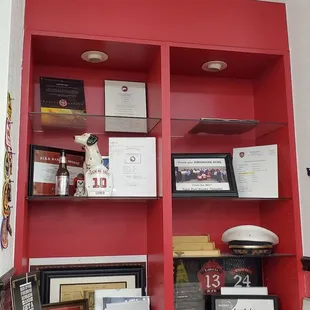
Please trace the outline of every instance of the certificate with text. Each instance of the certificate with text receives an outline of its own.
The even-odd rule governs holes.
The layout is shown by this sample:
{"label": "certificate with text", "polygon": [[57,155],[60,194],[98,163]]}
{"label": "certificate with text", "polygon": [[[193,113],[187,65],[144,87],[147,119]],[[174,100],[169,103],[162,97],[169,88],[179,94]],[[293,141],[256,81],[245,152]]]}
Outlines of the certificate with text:
{"label": "certificate with text", "polygon": [[278,198],[278,154],[277,145],[266,145],[264,146],[238,148],[233,149],[233,164],[239,197],[271,198]]}
{"label": "certificate with text", "polygon": [[109,138],[109,164],[110,172],[112,173],[114,182],[114,189],[113,196],[144,197],[155,197],[157,192],[156,187],[156,139],[152,137],[146,137],[144,138]]}
{"label": "certificate with text", "polygon": [[146,89],[146,84],[142,82],[114,81],[112,80],[106,80],[105,83],[105,130],[109,132],[126,132],[147,133],[147,123],[146,116],[147,118]]}

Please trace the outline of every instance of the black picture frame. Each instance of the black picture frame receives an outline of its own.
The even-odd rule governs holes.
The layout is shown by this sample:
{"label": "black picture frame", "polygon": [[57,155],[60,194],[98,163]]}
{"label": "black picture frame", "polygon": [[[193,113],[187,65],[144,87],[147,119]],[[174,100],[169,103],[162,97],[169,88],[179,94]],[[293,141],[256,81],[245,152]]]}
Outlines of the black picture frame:
{"label": "black picture frame", "polygon": [[[174,274],[174,284],[179,286],[178,280],[178,271],[180,266],[182,271],[185,271],[187,276],[188,282],[199,287],[200,294],[209,295],[219,293],[222,287],[233,287],[237,285],[244,287],[248,286],[253,287],[259,287],[263,286],[262,260],[260,258],[252,257],[205,257],[195,258],[191,257],[177,258],[173,258]],[[205,280],[208,274],[210,279],[214,279],[214,275],[218,275],[217,281],[209,280],[210,287],[206,286],[207,282]],[[182,290],[182,298],[184,298],[184,290]],[[182,282],[180,285],[182,288]]]}
{"label": "black picture frame", "polygon": [[[45,146],[39,145],[35,145],[31,144],[30,146],[29,161],[28,183],[28,196],[48,196],[48,193],[47,195],[39,195],[34,193],[34,176],[35,156],[35,152],[38,151],[46,152],[50,152],[55,154],[55,157],[60,156],[60,154],[61,150],[65,150],[66,155],[79,156],[81,161],[82,160],[84,161],[85,157],[85,153],[83,152],[76,151],[67,149],[52,147]],[[58,161],[57,164],[58,166]]]}
{"label": "black picture frame", "polygon": [[36,310],[41,310],[41,305],[39,289],[38,287],[39,283],[38,279],[38,275],[35,271],[31,273],[24,274],[22,275],[14,276],[11,281],[12,293],[13,309],[16,310],[21,309],[23,308],[23,304],[21,294],[21,286],[23,286],[27,283],[31,283],[31,293],[33,309]]}
{"label": "black picture frame", "polygon": [[122,266],[116,265],[117,266],[109,265],[110,266],[98,267],[84,267],[66,268],[62,267],[58,268],[52,268],[40,269],[40,296],[42,304],[46,304],[50,303],[51,279],[60,278],[88,277],[113,276],[134,276],[135,278],[136,288],[141,288],[142,296],[145,296],[146,292],[146,278],[145,267],[142,265],[126,265]]}
{"label": "black picture frame", "polygon": [[62,308],[70,308],[76,306],[83,307],[83,310],[89,310],[88,299],[82,299],[80,300],[68,301],[56,303],[46,304],[42,305],[42,310],[51,310],[56,309],[58,310]]}
{"label": "black picture frame", "polygon": [[[222,310],[235,309],[235,307],[231,306],[232,307],[226,306],[223,302],[223,306],[220,306],[216,305],[218,299],[222,301],[229,300],[233,306],[235,304],[231,301],[240,300],[270,300],[274,301],[274,305],[273,309],[271,309],[263,308],[266,310],[278,310],[278,297],[274,295],[215,295],[211,296],[211,310]],[[248,309],[252,309],[251,305],[250,303]]]}
{"label": "black picture frame", "polygon": [[43,109],[50,109],[55,110],[62,109],[79,111],[85,113],[86,111],[85,95],[84,88],[84,80],[61,78],[50,77],[46,77],[40,76],[40,94],[41,112],[48,112]]}
{"label": "black picture frame", "polygon": [[[177,153],[171,155],[172,181],[172,196],[175,197],[238,197],[237,187],[234,172],[232,164],[232,158],[230,154],[231,153]],[[182,183],[182,179],[180,179],[180,174],[179,167],[177,167],[175,161],[177,160],[186,160],[189,164],[191,160],[198,162],[199,161],[204,161],[206,165],[206,163],[211,160],[214,162],[217,160],[222,162],[224,160],[226,171],[225,179],[223,179],[223,175],[221,172],[221,181],[216,181],[219,183],[229,183],[229,189],[227,190],[222,189],[212,190],[204,190],[202,185],[208,183],[194,183],[194,188],[197,184],[197,190],[189,189],[177,189],[177,183]],[[197,162],[197,170],[200,168]],[[198,174],[193,175],[198,178]],[[216,182],[211,182],[207,184],[215,183]],[[206,177],[210,177],[210,175],[206,175]],[[212,174],[211,178],[215,176]],[[189,172],[192,174],[194,172]],[[183,177],[181,173],[181,178]]]}

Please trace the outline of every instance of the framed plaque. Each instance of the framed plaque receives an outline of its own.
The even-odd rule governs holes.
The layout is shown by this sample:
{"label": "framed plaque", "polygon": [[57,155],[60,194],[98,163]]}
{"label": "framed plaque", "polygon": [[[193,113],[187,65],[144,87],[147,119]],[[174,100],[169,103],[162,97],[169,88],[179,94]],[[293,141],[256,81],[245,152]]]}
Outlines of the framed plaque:
{"label": "framed plaque", "polygon": [[26,309],[41,310],[41,305],[38,286],[38,281],[36,273],[29,273],[22,275],[13,277],[11,285],[12,287],[13,310]]}
{"label": "framed plaque", "polygon": [[143,133],[147,133],[147,109],[146,88],[146,84],[143,82],[123,81],[109,80],[105,80],[105,130],[108,132],[124,132]]}
{"label": "framed plaque", "polygon": [[[191,284],[190,288],[196,292],[205,295],[210,295],[219,293],[222,287],[235,287],[239,286],[246,287],[259,287],[263,285],[262,274],[262,263],[260,259],[254,258],[230,257],[228,258],[174,258],[174,282],[177,287],[187,286]],[[197,289],[193,289],[194,285]]]}
{"label": "framed plaque", "polygon": [[[28,196],[55,195],[55,178],[58,167],[61,148],[48,147],[36,145],[30,145],[29,175]],[[83,166],[85,155],[85,153],[71,150],[65,150],[66,154],[68,171],[69,171],[70,177],[69,195],[73,195],[75,191],[74,186],[74,179],[78,174],[83,173]]]}
{"label": "framed plaque", "polygon": [[238,197],[237,188],[232,163],[232,159],[230,153],[206,154],[190,154],[172,154],[172,189],[174,197],[215,196]]}
{"label": "framed plaque", "polygon": [[94,309],[94,294],[95,290],[106,289],[124,289],[129,288],[133,289],[141,287],[142,295],[145,295],[145,288],[146,284],[145,271],[144,267],[139,265],[131,265],[115,266],[111,265],[105,267],[63,268],[65,267],[55,268],[40,269],[40,290],[42,303],[48,303],[61,302],[86,298],[89,302],[89,306],[90,310]]}
{"label": "framed plaque", "polygon": [[89,310],[88,304],[88,300],[86,299],[80,299],[82,300],[71,301],[55,303],[42,305],[42,310]]}
{"label": "framed plaque", "polygon": [[235,309],[250,310],[254,309],[259,310],[278,310],[278,300],[277,296],[267,295],[246,295],[248,296],[242,295],[216,295],[211,297],[211,310],[231,310]]}
{"label": "framed plaque", "polygon": [[68,112],[72,114],[77,113],[86,113],[85,101],[84,86],[84,82],[81,80],[66,79],[49,77],[40,77],[40,90],[41,108],[41,112],[46,113],[68,113]]}

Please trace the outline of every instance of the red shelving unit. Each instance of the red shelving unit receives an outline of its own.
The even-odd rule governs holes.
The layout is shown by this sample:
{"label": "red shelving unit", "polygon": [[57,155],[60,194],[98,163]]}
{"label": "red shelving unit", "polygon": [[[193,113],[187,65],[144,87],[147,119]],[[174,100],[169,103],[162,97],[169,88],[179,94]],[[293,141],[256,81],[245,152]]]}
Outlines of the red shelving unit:
{"label": "red shelving unit", "polygon": [[[209,234],[224,254],[228,250],[221,242],[221,235],[227,228],[242,224],[261,225],[279,234],[280,242],[275,255],[263,259],[264,284],[268,285],[270,294],[278,294],[282,310],[301,309],[301,298],[304,292],[301,264],[301,241],[293,116],[285,6],[281,4],[247,0],[180,1],[176,7],[174,0],[154,1],[84,0],[80,1],[66,0],[60,5],[52,0],[27,0],[26,7],[20,134],[18,196],[15,263],[18,273],[27,270],[28,258],[148,254],[148,290],[154,310],[173,310],[173,277],[172,235]],[[147,82],[148,108],[148,136],[157,137],[158,198],[89,199],[27,197],[29,144],[35,144],[78,149],[72,138],[73,134],[90,130],[99,135],[101,154],[108,153],[108,137],[113,135],[104,131],[104,79],[139,81]],[[231,152],[234,147],[261,145],[279,144],[279,199],[171,198],[171,153]],[[63,118],[39,114],[39,76],[51,76],[84,80],[87,114],[83,119],[72,119],[65,127]],[[252,119],[260,122],[255,129],[240,135],[194,135],[187,133],[202,117],[209,118]],[[101,49],[109,55],[109,61],[99,64],[86,63],[79,57],[85,50]],[[201,64],[209,60],[222,60],[228,63],[227,69],[219,73],[209,73],[201,71]],[[42,127],[42,117],[48,117],[53,126]],[[140,134],[121,134],[125,136],[135,136]]]}

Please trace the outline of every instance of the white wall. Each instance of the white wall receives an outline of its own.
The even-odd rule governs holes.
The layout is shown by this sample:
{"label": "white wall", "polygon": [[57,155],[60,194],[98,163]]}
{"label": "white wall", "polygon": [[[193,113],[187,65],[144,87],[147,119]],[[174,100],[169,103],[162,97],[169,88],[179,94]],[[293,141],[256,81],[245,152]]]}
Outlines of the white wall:
{"label": "white wall", "polygon": [[299,191],[301,211],[301,217],[303,240],[303,256],[310,256],[310,178],[306,172],[306,168],[310,166],[310,0],[286,0],[289,35],[289,39],[291,55],[291,64],[293,91],[295,122],[295,128],[297,148],[298,171],[299,183]]}
{"label": "white wall", "polygon": [[291,59],[292,83],[294,107],[295,125],[295,129],[297,153],[299,188],[300,206],[303,242],[303,256],[310,256],[310,178],[306,172],[306,168],[310,166],[310,0],[260,0],[263,1],[269,1],[286,3],[287,16]]}
{"label": "white wall", "polygon": [[[13,109],[12,120],[13,122],[11,134],[13,152],[17,153],[13,157],[13,170],[12,179],[14,182],[12,188],[12,204],[13,206],[10,223],[13,230],[13,236],[9,238],[9,244],[8,248],[4,250],[0,250],[0,276],[13,267],[14,261],[15,218],[16,210],[16,193],[17,175],[19,126],[20,112],[21,84],[22,53],[23,41],[24,17],[24,0],[0,0],[0,184],[1,188],[0,193],[0,204],[2,209],[2,186],[4,178],[3,172],[4,156],[4,143],[7,95],[9,91],[13,99],[12,105]],[[2,223],[2,212],[0,212],[0,220]]]}

